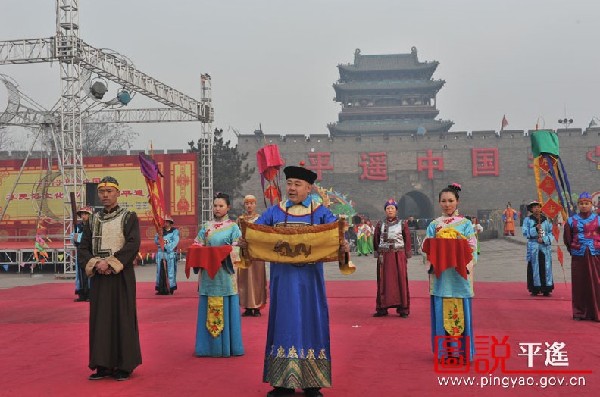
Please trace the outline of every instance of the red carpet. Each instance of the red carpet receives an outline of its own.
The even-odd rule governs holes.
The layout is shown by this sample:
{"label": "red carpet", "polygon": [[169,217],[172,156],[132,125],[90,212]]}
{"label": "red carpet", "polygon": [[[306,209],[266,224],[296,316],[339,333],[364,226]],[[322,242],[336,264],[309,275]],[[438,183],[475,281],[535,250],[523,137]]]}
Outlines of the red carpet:
{"label": "red carpet", "polygon": [[[243,318],[243,335],[246,354],[242,357],[222,359],[194,358],[193,352],[197,305],[196,283],[180,282],[175,296],[154,296],[153,283],[138,283],[138,309],[143,362],[129,381],[119,382],[109,379],[91,382],[87,380],[88,315],[87,303],[73,303],[73,284],[44,284],[32,287],[18,287],[0,291],[0,339],[2,348],[0,356],[1,396],[252,396],[264,396],[271,387],[261,382],[267,312],[260,318]],[[323,390],[326,397],[459,395],[466,396],[482,392],[492,396],[509,395],[520,396],[539,391],[548,396],[576,395],[581,396],[600,395],[600,381],[596,368],[600,360],[600,350],[597,345],[600,334],[600,323],[576,322],[571,319],[570,289],[559,283],[552,298],[530,298],[523,283],[478,283],[473,307],[475,334],[481,336],[509,337],[511,356],[507,361],[507,368],[514,370],[527,369],[527,358],[519,355],[519,342],[565,342],[569,367],[544,366],[544,346],[540,356],[535,356],[533,370],[594,370],[591,374],[551,374],[557,378],[576,376],[585,377],[586,386],[490,386],[483,389],[477,386],[438,386],[438,377],[449,374],[435,373],[430,344],[429,299],[426,282],[411,282],[411,316],[404,320],[390,312],[389,317],[373,318],[375,281],[328,282],[332,342],[333,388]],[[468,375],[485,378],[489,382],[491,378],[472,369]],[[537,382],[540,375],[509,374],[514,377],[531,375]],[[498,370],[492,374],[498,377],[509,376]]]}

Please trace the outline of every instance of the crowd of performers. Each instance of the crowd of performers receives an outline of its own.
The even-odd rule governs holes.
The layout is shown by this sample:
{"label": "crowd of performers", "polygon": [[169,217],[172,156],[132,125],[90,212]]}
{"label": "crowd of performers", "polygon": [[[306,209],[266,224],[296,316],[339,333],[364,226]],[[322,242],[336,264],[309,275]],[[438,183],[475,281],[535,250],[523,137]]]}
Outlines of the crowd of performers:
{"label": "crowd of performers", "polygon": [[[223,247],[225,254],[213,275],[205,268],[194,269],[199,273],[199,298],[194,355],[201,357],[230,357],[244,354],[241,317],[259,317],[269,298],[268,324],[262,378],[273,387],[267,397],[293,395],[298,388],[308,397],[322,397],[321,388],[331,387],[331,362],[329,318],[322,261],[295,265],[270,262],[270,280],[267,288],[265,263],[261,261],[246,263],[239,251],[249,248],[237,222],[229,218],[231,203],[228,194],[217,193],[213,201],[214,220],[203,223],[193,244],[202,247]],[[110,377],[125,381],[142,361],[137,322],[134,262],[140,246],[139,222],[135,213],[119,206],[119,184],[113,177],[104,177],[98,185],[98,194],[104,209],[95,213],[88,207],[81,208],[78,213],[82,220],[71,237],[77,246],[77,301],[90,301],[89,341],[89,368],[93,370],[90,381]],[[429,275],[432,350],[438,360],[472,360],[475,354],[474,344],[466,341],[474,336],[472,307],[474,267],[478,257],[476,229],[470,219],[458,213],[460,185],[452,184],[440,191],[438,198],[442,214],[428,225],[423,246],[425,270]],[[372,230],[364,221],[361,226],[369,227],[377,269],[377,291],[374,317],[384,317],[391,308],[404,319],[410,315],[410,296],[406,260],[412,256],[412,244],[408,221],[398,219],[398,203],[391,198],[383,206],[385,215]],[[570,217],[564,226],[564,242],[572,258],[573,319],[600,321],[600,216],[592,210],[592,199],[588,193],[581,193],[578,202],[578,213]],[[256,213],[256,197],[249,195],[244,198],[245,214],[239,218],[255,224],[285,228],[333,223],[338,219],[328,208],[313,200],[310,195],[317,174],[303,167],[289,166],[284,169],[287,198],[260,214]],[[528,207],[531,215],[523,221],[523,233],[527,240],[527,287],[532,295],[549,295],[553,288],[551,262],[552,224],[541,212],[541,203],[531,202]],[[167,216],[160,245],[158,234],[155,240],[158,246],[156,288],[157,294],[173,294],[176,288],[178,230],[173,227],[174,221]]]}

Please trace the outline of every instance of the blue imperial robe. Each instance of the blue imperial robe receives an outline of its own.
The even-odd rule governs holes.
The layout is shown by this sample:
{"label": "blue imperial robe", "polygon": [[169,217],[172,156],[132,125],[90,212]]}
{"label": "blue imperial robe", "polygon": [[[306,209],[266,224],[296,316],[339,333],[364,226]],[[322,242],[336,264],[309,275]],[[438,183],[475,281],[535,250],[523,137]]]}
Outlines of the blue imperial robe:
{"label": "blue imperial robe", "polygon": [[538,243],[538,232],[536,227],[538,223],[537,218],[532,215],[524,219],[522,228],[523,234],[527,239],[527,250],[526,254],[527,266],[527,284],[529,292],[535,295],[541,292],[547,294],[553,290],[552,255],[552,250],[551,245],[553,240],[552,229],[552,224],[545,216],[541,215],[540,220],[541,228],[543,231],[542,242]]}
{"label": "blue imperial robe", "polygon": [[[86,276],[85,271],[85,264],[81,265],[78,258],[77,251],[75,254],[75,294],[79,295],[83,299],[89,299],[89,292],[91,284],[91,279]],[[83,234],[83,222],[78,222],[75,226],[74,231],[70,235],[70,239],[73,244],[78,247],[81,241]]]}
{"label": "blue imperial robe", "polygon": [[[297,388],[331,387],[331,367],[329,321],[328,307],[326,297],[323,262],[295,265],[276,263],[271,263],[270,272],[270,305],[263,377],[263,381],[276,387]],[[256,221],[255,224],[283,227],[291,227],[305,225],[317,225],[335,222],[337,218],[325,207],[312,201],[310,197],[295,206],[289,199],[267,209]]]}
{"label": "blue imperial robe", "polygon": [[[176,251],[180,238],[179,230],[175,228],[171,228],[170,230],[163,229],[164,248],[164,252],[160,249],[159,236],[157,233],[154,240],[158,248],[156,259],[157,269],[155,285],[155,290],[163,294],[172,293],[177,289],[177,283],[176,279],[177,271],[177,255]],[[165,276],[162,262],[163,258],[166,260],[167,266],[167,275],[169,282],[169,290],[166,290],[166,284],[163,278]]]}

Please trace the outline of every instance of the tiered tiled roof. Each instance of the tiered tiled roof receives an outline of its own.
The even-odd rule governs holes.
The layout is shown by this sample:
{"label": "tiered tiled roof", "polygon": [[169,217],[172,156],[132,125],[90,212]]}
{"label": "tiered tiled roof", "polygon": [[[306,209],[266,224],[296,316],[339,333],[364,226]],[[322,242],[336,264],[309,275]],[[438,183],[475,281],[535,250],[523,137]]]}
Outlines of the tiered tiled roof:
{"label": "tiered tiled roof", "polygon": [[342,64],[338,65],[342,79],[348,75],[352,75],[358,72],[420,72],[424,78],[430,78],[440,63],[436,61],[428,62],[421,62],[418,60],[416,48],[413,47],[410,54],[397,54],[375,55],[362,55],[358,48],[355,52],[354,64]]}
{"label": "tiered tiled roof", "polygon": [[389,91],[424,91],[436,93],[442,88],[445,83],[445,80],[384,80],[382,81],[354,81],[333,83],[333,86],[336,92],[343,91],[351,91],[355,90],[360,91],[371,91],[375,90],[380,91],[384,90]]}
{"label": "tiered tiled roof", "polygon": [[406,135],[416,133],[419,127],[423,127],[430,132],[446,132],[453,125],[453,121],[434,119],[439,113],[436,107],[436,94],[445,85],[445,80],[435,80],[431,78],[439,63],[435,62],[419,62],[416,50],[413,46],[409,54],[374,55],[362,55],[359,49],[355,50],[354,64],[338,65],[340,79],[333,86],[336,93],[334,100],[341,103],[342,109],[339,115],[339,122],[328,125],[331,135],[342,134],[385,133]]}
{"label": "tiered tiled roof", "polygon": [[439,114],[438,110],[431,106],[416,105],[412,106],[370,106],[346,107],[343,111],[339,113],[339,121],[352,120],[359,118],[364,120],[373,119],[384,119],[388,117],[400,114],[406,115],[406,118],[425,119],[433,119]]}
{"label": "tiered tiled roof", "polygon": [[417,134],[417,130],[421,127],[425,128],[425,132],[432,133],[447,132],[454,123],[448,120],[424,120],[407,119],[403,120],[362,121],[346,121],[327,124],[331,134],[335,136],[342,135],[356,135],[374,133],[400,134],[405,135]]}

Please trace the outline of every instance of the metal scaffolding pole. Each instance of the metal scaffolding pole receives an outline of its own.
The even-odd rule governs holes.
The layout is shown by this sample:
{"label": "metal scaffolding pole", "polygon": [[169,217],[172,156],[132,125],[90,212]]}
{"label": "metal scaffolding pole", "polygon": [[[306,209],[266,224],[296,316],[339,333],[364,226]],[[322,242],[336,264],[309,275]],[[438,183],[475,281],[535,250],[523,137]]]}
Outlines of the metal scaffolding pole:
{"label": "metal scaffolding pole", "polygon": [[56,0],[56,56],[60,63],[61,89],[59,122],[61,141],[61,157],[63,192],[64,252],[63,259],[64,273],[71,273],[75,271],[74,254],[75,248],[71,241],[70,235],[73,230],[73,224],[77,221],[73,217],[70,202],[70,193],[74,192],[78,204],[80,204],[83,197],[83,183],[82,126],[80,103],[81,84],[80,80],[81,72],[79,61],[79,15],[78,0]]}
{"label": "metal scaffolding pole", "polygon": [[211,86],[211,77],[207,74],[201,74],[201,100],[204,107],[208,110],[209,116],[206,121],[202,123],[200,153],[200,172],[201,176],[200,191],[200,195],[201,219],[202,223],[213,219],[212,204],[213,206],[213,159],[212,155],[213,141],[212,121],[214,120],[212,111]]}

